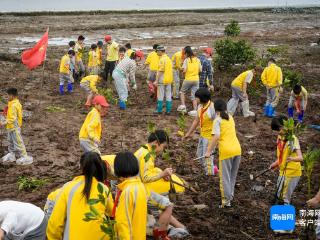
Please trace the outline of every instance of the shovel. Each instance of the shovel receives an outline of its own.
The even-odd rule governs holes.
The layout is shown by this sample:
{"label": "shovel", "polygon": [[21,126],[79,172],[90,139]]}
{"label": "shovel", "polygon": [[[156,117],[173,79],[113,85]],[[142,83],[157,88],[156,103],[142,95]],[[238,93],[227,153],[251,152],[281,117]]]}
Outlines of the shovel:
{"label": "shovel", "polygon": [[197,193],[197,191],[192,187],[188,185],[185,184],[187,183],[183,184],[179,183],[175,181],[171,178],[170,181],[172,184],[175,184],[191,191],[195,193]]}
{"label": "shovel", "polygon": [[[191,160],[192,161],[200,160],[201,159],[206,157],[204,156],[200,156],[202,157],[198,157]],[[214,152],[209,156],[214,156],[216,152]]]}
{"label": "shovel", "polygon": [[271,168],[267,168],[269,169],[266,169],[262,171],[255,176],[252,174],[250,174],[249,178],[250,176],[250,180],[252,180],[252,181],[259,177],[263,175],[269,171],[271,170]]}

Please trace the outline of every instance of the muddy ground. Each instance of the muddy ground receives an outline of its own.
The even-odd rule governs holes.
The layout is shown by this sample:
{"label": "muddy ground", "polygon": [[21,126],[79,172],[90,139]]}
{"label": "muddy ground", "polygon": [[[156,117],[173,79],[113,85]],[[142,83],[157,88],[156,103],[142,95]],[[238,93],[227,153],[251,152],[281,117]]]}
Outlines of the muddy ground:
{"label": "muddy ground", "polygon": [[[120,42],[124,43],[129,40],[135,48],[141,48],[146,52],[153,43],[165,44],[170,54],[186,45],[191,45],[197,48],[201,46],[211,46],[214,40],[221,38],[225,24],[234,19],[240,22],[242,31],[240,38],[246,39],[253,44],[260,54],[270,45],[285,45],[290,48],[286,58],[290,60],[286,65],[282,65],[283,69],[296,69],[304,73],[304,84],[311,94],[306,119],[307,124],[320,124],[319,112],[320,46],[309,46],[320,38],[319,9],[300,13],[244,12],[222,13],[199,13],[193,12],[122,14],[26,16],[0,15],[0,88],[2,97],[7,87],[17,87],[20,93],[20,98],[25,110],[32,111],[33,115],[24,121],[23,135],[29,154],[35,158],[32,166],[0,165],[0,199],[13,199],[30,202],[43,207],[48,193],[78,174],[78,161],[81,153],[79,148],[78,133],[86,114],[84,107],[85,95],[76,82],[75,91],[70,95],[58,96],[58,66],[60,58],[67,51],[67,46],[49,45],[44,76],[40,68],[30,73],[20,62],[20,49],[33,46],[16,38],[31,37],[37,38],[50,26],[50,38],[61,38],[72,39],[83,33],[88,39],[88,44],[110,33]],[[270,120],[262,116],[262,111],[265,95],[263,91],[256,96],[251,96],[251,109],[258,114],[256,119],[245,119],[238,114],[235,118],[237,129],[243,152],[236,190],[234,208],[227,211],[218,209],[219,199],[218,177],[206,178],[196,162],[190,161],[196,152],[198,134],[187,142],[182,142],[176,133],[178,129],[176,121],[178,115],[175,109],[171,116],[152,116],[155,103],[147,97],[146,70],[140,67],[137,75],[138,91],[130,97],[131,106],[124,112],[119,112],[117,106],[112,106],[104,122],[101,150],[103,154],[115,153],[124,149],[135,151],[147,140],[147,121],[155,122],[159,128],[171,128],[171,159],[169,163],[159,159],[157,164],[164,168],[170,166],[174,167],[179,175],[186,179],[199,190],[199,194],[193,194],[189,192],[179,197],[176,203],[175,214],[189,229],[193,239],[303,239],[303,227],[298,227],[292,235],[281,236],[273,234],[269,227],[269,208],[274,195],[277,172],[270,172],[255,182],[250,181],[249,174],[258,172],[266,168],[274,159],[276,136],[270,129]],[[230,82],[241,70],[240,66],[226,72],[216,71],[214,78],[218,90],[214,93],[214,99],[221,97],[227,100],[231,94],[229,87]],[[33,192],[18,191],[17,180],[18,176],[32,176],[49,181],[46,185]],[[307,186],[306,178],[302,177],[291,201],[298,209],[305,209]],[[303,152],[309,147],[319,146],[320,141],[319,132],[307,129],[299,137]],[[320,163],[314,168],[312,193],[315,194],[320,184]],[[285,114],[288,97],[288,89],[281,99],[278,111]],[[47,106],[56,106],[65,108],[64,112],[46,112]],[[196,204],[206,204],[209,208],[201,210],[195,210],[191,207]],[[2,140],[0,151],[1,156],[6,152],[6,141]],[[259,192],[251,190],[254,185],[264,186],[263,191]],[[188,117],[187,122],[190,127],[193,118]],[[174,101],[174,110],[180,102]],[[272,182],[265,186],[267,180]]]}

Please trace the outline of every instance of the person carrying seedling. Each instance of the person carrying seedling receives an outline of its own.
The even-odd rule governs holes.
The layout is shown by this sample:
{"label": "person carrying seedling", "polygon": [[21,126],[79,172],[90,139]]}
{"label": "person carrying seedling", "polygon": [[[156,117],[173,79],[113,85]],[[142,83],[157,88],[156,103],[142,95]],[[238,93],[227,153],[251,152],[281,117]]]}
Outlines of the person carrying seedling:
{"label": "person carrying seedling", "polygon": [[100,154],[99,145],[100,143],[102,130],[101,117],[104,117],[106,115],[109,105],[106,100],[104,96],[98,95],[94,97],[92,102],[94,106],[93,108],[88,114],[80,130],[79,137],[80,145],[83,151],[86,152],[96,152]]}
{"label": "person carrying seedling", "polygon": [[148,190],[155,192],[162,195],[166,195],[169,193],[170,189],[174,188],[177,193],[182,193],[185,189],[182,187],[171,182],[170,183],[170,179],[184,186],[184,181],[174,174],[173,173],[173,169],[169,167],[162,171],[160,168],[155,167],[155,161],[156,157],[164,152],[167,147],[169,143],[169,138],[167,134],[164,130],[157,130],[150,134],[148,138],[148,143],[144,145],[138,150],[135,152],[135,156],[136,156],[139,162],[140,170],[140,177],[143,183],[144,183]]}
{"label": "person carrying seedling", "polygon": [[60,82],[59,89],[60,95],[64,95],[64,85],[66,81],[67,83],[67,89],[68,93],[71,93],[73,90],[73,85],[71,77],[70,66],[71,60],[75,55],[75,51],[71,50],[69,50],[68,53],[61,58],[59,72],[59,78]]}
{"label": "person carrying seedling", "polygon": [[265,86],[267,91],[267,100],[264,109],[264,115],[268,117],[274,117],[275,115],[275,109],[279,101],[280,93],[282,91],[282,87],[281,86],[283,81],[282,72],[281,68],[279,67],[275,64],[275,60],[272,58],[268,60],[268,65],[263,71],[261,77],[262,82]]}
{"label": "person carrying seedling", "polygon": [[[0,122],[0,127],[5,126],[7,131],[7,138],[9,143],[8,150],[9,153],[2,157],[2,162],[4,163],[15,162],[19,165],[27,165],[33,163],[33,158],[30,156],[28,156],[21,134],[22,120],[22,106],[18,98],[18,92],[16,88],[10,88],[7,90],[8,100],[6,119],[4,122]],[[19,156],[20,158],[16,160],[16,156]]]}
{"label": "person carrying seedling", "polygon": [[108,77],[110,73],[110,78],[112,81],[112,75],[119,57],[118,50],[119,52],[119,44],[112,40],[112,36],[111,35],[107,35],[105,36],[105,40],[107,47],[106,55],[105,72],[105,77],[107,82],[108,78]]}
{"label": "person carrying seedling", "polygon": [[301,124],[302,123],[304,115],[307,105],[308,97],[308,93],[306,89],[302,86],[298,84],[296,84],[291,92],[291,93],[288,106],[288,116],[291,118],[293,118],[294,113],[294,109],[295,109],[298,115],[298,120]]}
{"label": "person carrying seedling", "polygon": [[211,48],[204,48],[203,50],[203,54],[200,55],[199,58],[202,68],[202,70],[200,74],[199,84],[199,88],[208,88],[213,91],[214,90],[213,83],[213,76],[212,57],[213,49]]}
{"label": "person carrying seedling", "polygon": [[242,111],[244,117],[255,116],[253,112],[249,110],[249,103],[247,91],[248,86],[251,82],[252,80],[255,76],[257,71],[257,67],[256,67],[251,70],[248,70],[244,72],[239,75],[233,80],[231,84],[232,94],[232,98],[228,101],[227,105],[227,109],[229,113],[233,116],[237,108],[239,100],[241,103]]}
{"label": "person carrying seedling", "polygon": [[149,70],[147,78],[148,86],[149,88],[150,98],[152,98],[156,99],[156,92],[157,92],[154,82],[156,79],[160,58],[156,51],[157,47],[159,46],[158,44],[154,44],[153,47],[153,51],[150,53],[148,55],[144,64],[147,65],[149,65]]}
{"label": "person carrying seedling", "polygon": [[133,52],[134,52],[132,48],[130,43],[126,43],[124,47],[125,47],[126,51],[126,54],[129,58]]}
{"label": "person carrying seedling", "polygon": [[[97,203],[94,207],[95,212],[98,216],[111,215],[114,204],[113,199],[111,194],[108,194],[109,188],[102,183],[105,181],[107,174],[107,170],[105,164],[97,153],[93,152],[89,152],[82,155],[80,159],[80,164],[81,174],[65,184],[61,189],[59,193],[56,197],[53,210],[49,219],[46,232],[48,240],[75,239],[79,240],[98,239],[102,239],[106,234],[101,230],[100,221],[86,221],[86,215],[91,212],[92,207],[89,203],[89,200],[94,199],[99,199],[100,195],[104,198],[105,204]],[[103,190],[101,194],[97,186],[102,186]]]}
{"label": "person carrying seedling", "polygon": [[92,100],[94,97],[94,96],[98,94],[98,91],[96,86],[98,82],[100,82],[102,78],[100,75],[90,75],[83,78],[80,83],[80,87],[84,89],[88,95],[87,98],[87,100],[85,104],[86,107],[91,107]]}
{"label": "person carrying seedling", "polygon": [[97,54],[97,60],[99,71],[98,69],[99,73],[99,75],[102,69],[102,62],[103,64],[102,54],[103,50],[102,49],[103,45],[103,41],[100,41],[100,39],[97,43],[96,56]]}
{"label": "person carrying seedling", "polygon": [[[313,208],[320,207],[320,190],[319,190],[315,197],[314,197],[311,199],[307,201],[307,205],[310,207],[315,207]],[[316,229],[316,234],[317,240],[320,240],[320,215],[318,215],[318,223]]]}
{"label": "person carrying seedling", "polygon": [[117,92],[119,96],[119,107],[122,111],[126,109],[126,103],[128,96],[129,82],[130,80],[132,89],[136,90],[137,88],[135,77],[137,66],[136,62],[140,62],[143,57],[144,56],[142,51],[134,51],[136,52],[132,53],[130,57],[125,57],[116,67],[112,75]]}
{"label": "person carrying seedling", "polygon": [[277,200],[279,200],[285,204],[290,204],[291,197],[297,185],[302,174],[301,163],[303,160],[302,152],[301,152],[298,138],[294,135],[289,136],[284,127],[284,123],[288,119],[284,116],[279,116],[272,119],[271,125],[271,129],[279,132],[277,140],[277,160],[270,165],[269,169],[279,169],[279,175],[277,183],[277,193],[276,191]]}
{"label": "person carrying seedling", "polygon": [[[200,136],[197,151],[197,157],[202,157],[200,161],[205,170],[206,175],[214,175],[217,170],[214,165],[213,155],[206,159],[203,156],[206,154],[208,146],[212,138],[212,130],[213,122],[215,118],[215,111],[213,102],[211,100],[211,95],[210,91],[206,88],[200,88],[196,91],[195,96],[198,104],[198,115],[194,120],[190,128],[186,134],[183,139],[187,139],[192,136],[197,127],[200,125]],[[206,162],[207,159],[209,162]]]}
{"label": "person carrying seedling", "polygon": [[88,69],[89,75],[97,75],[99,73],[98,68],[98,56],[96,52],[97,48],[97,46],[96,44],[92,44],[90,50],[88,54]]}
{"label": "person carrying seedling", "polygon": [[85,73],[85,66],[84,66],[82,58],[84,49],[84,43],[85,37],[82,35],[81,34],[78,38],[78,42],[77,40],[74,50],[76,54],[75,57],[77,73],[77,78],[78,80],[82,78],[82,77]]}
{"label": "person carrying seedling", "polygon": [[219,151],[219,174],[220,180],[221,202],[220,208],[227,208],[231,207],[232,201],[234,197],[234,189],[239,166],[241,158],[241,147],[238,139],[236,135],[235,123],[233,118],[227,111],[227,104],[223,100],[219,99],[214,102],[214,106],[217,116],[213,123],[212,138],[206,152],[205,157],[208,158],[212,155],[212,150],[213,152],[218,145]]}
{"label": "person carrying seedling", "polygon": [[157,86],[157,106],[156,113],[161,114],[162,114],[164,96],[166,99],[166,114],[169,115],[171,111],[172,105],[172,96],[171,85],[173,81],[172,61],[171,60],[168,56],[165,51],[165,48],[162,46],[158,46],[157,49],[157,54],[159,55],[160,59],[158,66],[158,69],[156,79],[154,83],[155,86]]}
{"label": "person carrying seedling", "polygon": [[[126,56],[126,48],[124,47],[120,47],[119,50],[119,59],[117,64],[119,64]],[[129,57],[130,59],[130,56]]]}
{"label": "person carrying seedling", "polygon": [[187,109],[185,103],[185,94],[189,91],[191,91],[191,97],[193,108],[193,110],[188,113],[190,116],[194,116],[194,118],[197,114],[197,102],[195,98],[195,93],[199,88],[199,74],[202,70],[202,67],[200,61],[194,54],[190,46],[186,46],[184,50],[186,57],[186,58],[183,63],[182,69],[185,76],[184,75],[184,80],[180,91],[180,95],[181,105],[178,107],[177,111],[186,113]]}
{"label": "person carrying seedling", "polygon": [[173,56],[172,56],[173,72],[173,79],[174,77],[173,86],[173,99],[180,99],[179,95],[180,93],[180,75],[182,64],[182,63],[184,60],[184,49],[183,49],[180,51],[175,52]]}

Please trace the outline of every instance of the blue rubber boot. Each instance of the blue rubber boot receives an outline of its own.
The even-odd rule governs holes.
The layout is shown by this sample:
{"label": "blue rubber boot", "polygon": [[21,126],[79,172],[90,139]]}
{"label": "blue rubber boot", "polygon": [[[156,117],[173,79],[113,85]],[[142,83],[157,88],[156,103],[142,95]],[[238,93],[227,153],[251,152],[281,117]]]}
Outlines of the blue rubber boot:
{"label": "blue rubber boot", "polygon": [[158,99],[157,104],[157,108],[156,112],[158,113],[162,113],[163,105],[163,101],[159,101]]}
{"label": "blue rubber boot", "polygon": [[166,101],[166,114],[170,114],[172,107],[172,101]]}
{"label": "blue rubber boot", "polygon": [[73,90],[73,84],[72,83],[68,83],[67,88],[67,89],[70,94]]}
{"label": "blue rubber boot", "polygon": [[288,108],[288,114],[289,118],[293,118],[294,110],[294,109],[295,108],[292,107]]}
{"label": "blue rubber boot", "polygon": [[270,117],[271,118],[276,116],[275,112],[275,108],[271,106],[269,106],[268,117]]}
{"label": "blue rubber boot", "polygon": [[264,116],[268,116],[270,105],[265,105],[264,108]]}
{"label": "blue rubber boot", "polygon": [[125,110],[126,109],[126,105],[125,101],[121,101],[120,99],[119,103],[119,107],[121,110]]}
{"label": "blue rubber boot", "polygon": [[60,93],[60,95],[64,95],[64,85],[60,85],[59,91]]}
{"label": "blue rubber boot", "polygon": [[304,110],[302,110],[298,116],[298,119],[299,123],[302,123],[304,115]]}

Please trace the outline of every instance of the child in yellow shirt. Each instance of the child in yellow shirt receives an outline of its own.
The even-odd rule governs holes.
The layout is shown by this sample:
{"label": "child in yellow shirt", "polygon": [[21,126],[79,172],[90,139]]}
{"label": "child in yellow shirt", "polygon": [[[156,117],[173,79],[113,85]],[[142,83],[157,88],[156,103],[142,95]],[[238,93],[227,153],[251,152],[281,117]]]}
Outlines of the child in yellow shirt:
{"label": "child in yellow shirt", "polygon": [[298,84],[297,85],[296,84],[291,92],[288,107],[288,114],[290,118],[293,118],[294,112],[295,109],[298,115],[298,120],[301,124],[302,123],[305,111],[307,106],[308,98],[308,93],[306,89],[302,86]]}
{"label": "child in yellow shirt", "polygon": [[84,89],[88,95],[87,98],[87,100],[85,106],[87,107],[91,107],[91,103],[94,96],[98,94],[98,91],[96,86],[98,82],[102,80],[102,76],[98,75],[90,75],[83,78],[80,83],[80,87]]}
{"label": "child in yellow shirt", "polygon": [[150,53],[148,55],[144,64],[149,66],[149,70],[147,78],[148,85],[149,89],[150,97],[156,99],[156,95],[157,91],[156,87],[153,83],[155,82],[157,74],[159,61],[160,61],[160,57],[158,55],[156,51],[158,46],[159,46],[158,44],[154,44],[153,47],[153,51]]}
{"label": "child in yellow shirt", "polygon": [[98,96],[95,96],[92,102],[94,106],[93,108],[88,114],[80,130],[79,136],[80,146],[84,152],[96,152],[100,154],[99,146],[101,138],[102,130],[102,128],[101,117],[105,116],[107,112],[109,105],[105,99],[104,96],[96,95]]}
{"label": "child in yellow shirt", "polygon": [[[2,158],[3,163],[11,162],[15,162],[19,165],[25,165],[33,163],[33,158],[27,155],[27,152],[21,135],[22,117],[22,106],[18,98],[18,92],[16,88],[9,88],[7,91],[9,101],[8,102],[8,108],[5,122],[0,122],[0,126],[6,126],[9,144],[8,149],[9,153]],[[16,156],[17,154],[20,158],[16,160]]]}
{"label": "child in yellow shirt", "polygon": [[292,141],[285,138],[286,134],[283,128],[284,122],[288,119],[284,116],[280,116],[272,119],[271,126],[272,130],[280,132],[277,139],[277,160],[270,165],[270,169],[279,169],[279,175],[277,183],[277,200],[279,200],[285,204],[290,204],[291,197],[297,185],[302,174],[301,162],[303,161],[303,158],[298,138],[294,135]]}
{"label": "child in yellow shirt", "polygon": [[102,54],[103,48],[102,50],[103,45],[103,41],[98,41],[97,43],[97,47],[96,52],[98,63],[99,73],[101,72],[103,60],[102,59]]}
{"label": "child in yellow shirt", "polygon": [[96,52],[97,48],[97,46],[96,44],[92,44],[90,50],[88,54],[88,69],[89,75],[97,75],[98,73],[98,56]]}
{"label": "child in yellow shirt", "polygon": [[75,51],[73,50],[69,50],[67,54],[63,56],[60,62],[59,75],[60,85],[59,89],[60,95],[64,95],[64,85],[66,81],[67,83],[67,89],[70,94],[73,90],[73,86],[70,69],[71,60],[75,55]]}

